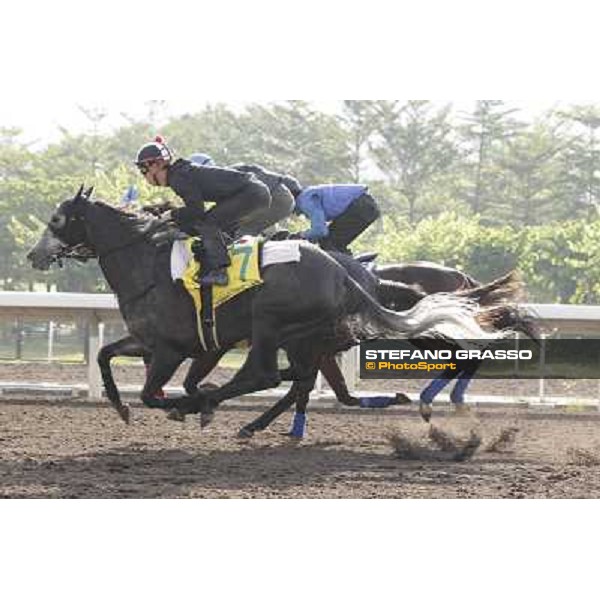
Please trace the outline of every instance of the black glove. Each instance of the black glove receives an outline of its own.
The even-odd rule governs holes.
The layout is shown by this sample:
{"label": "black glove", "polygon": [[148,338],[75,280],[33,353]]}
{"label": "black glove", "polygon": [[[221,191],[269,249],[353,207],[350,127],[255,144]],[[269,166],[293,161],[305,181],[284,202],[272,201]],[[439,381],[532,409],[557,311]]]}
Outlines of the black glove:
{"label": "black glove", "polygon": [[160,203],[144,206],[142,207],[142,211],[150,214],[157,217],[161,216],[164,213],[175,208],[173,204],[169,201],[165,201]]}

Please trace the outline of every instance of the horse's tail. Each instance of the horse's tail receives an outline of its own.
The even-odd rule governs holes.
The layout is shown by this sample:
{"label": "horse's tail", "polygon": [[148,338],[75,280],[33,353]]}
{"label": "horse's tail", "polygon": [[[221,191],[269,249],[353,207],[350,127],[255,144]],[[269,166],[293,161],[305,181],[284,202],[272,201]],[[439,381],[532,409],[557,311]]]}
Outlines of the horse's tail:
{"label": "horse's tail", "polygon": [[463,287],[462,289],[470,289],[479,287],[483,285],[482,282],[478,281],[468,274],[463,272],[461,272],[462,276],[464,280]]}
{"label": "horse's tail", "polygon": [[406,310],[412,308],[416,303],[427,295],[420,286],[414,285],[409,285],[399,282],[382,279],[378,279],[377,284],[377,298],[384,307],[394,310]]}
{"label": "horse's tail", "polygon": [[439,336],[456,340],[491,340],[503,335],[484,331],[476,319],[478,308],[477,304],[469,298],[446,294],[434,294],[425,297],[409,310],[402,312],[397,312],[384,308],[356,282],[348,276],[346,282],[349,303],[347,307],[348,313],[358,317],[358,323],[353,327],[359,338],[388,337],[406,336],[411,337],[434,337]]}
{"label": "horse's tail", "polygon": [[514,270],[505,275],[487,284],[480,284],[470,289],[463,289],[456,292],[457,295],[471,299],[483,306],[489,306],[505,302],[514,302],[522,300],[524,296],[524,285],[518,272]]}
{"label": "horse's tail", "polygon": [[539,343],[542,331],[536,321],[536,316],[525,309],[514,305],[504,305],[488,308],[480,312],[477,316],[478,323],[484,327],[489,327],[496,330],[510,330],[516,332],[520,332],[535,342]]}

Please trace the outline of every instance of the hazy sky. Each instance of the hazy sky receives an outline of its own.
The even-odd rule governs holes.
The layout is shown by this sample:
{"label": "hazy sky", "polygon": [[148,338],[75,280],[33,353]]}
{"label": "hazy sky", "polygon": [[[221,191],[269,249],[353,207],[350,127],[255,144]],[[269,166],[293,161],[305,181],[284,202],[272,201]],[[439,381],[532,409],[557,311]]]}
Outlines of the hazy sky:
{"label": "hazy sky", "polygon": [[[16,127],[22,130],[27,141],[43,143],[57,139],[60,135],[60,127],[64,127],[74,132],[83,132],[89,129],[90,122],[81,109],[90,109],[105,112],[106,116],[103,121],[105,131],[128,123],[124,116],[139,117],[147,116],[151,101],[145,100],[89,100],[83,99],[77,102],[57,99],[50,99],[36,106],[35,110],[27,103],[18,98],[4,97],[0,99],[0,127]],[[159,114],[167,117],[201,110],[209,101],[189,98],[184,99],[166,100]],[[312,101],[321,110],[335,112],[341,101],[329,100]],[[265,100],[243,101],[239,100],[223,100],[234,108],[241,108],[248,102],[269,102]],[[219,101],[212,99],[212,103]]]}
{"label": "hazy sky", "polygon": [[[70,100],[50,99],[36,106],[34,111],[29,104],[18,99],[5,96],[0,99],[0,127],[18,127],[23,131],[25,140],[37,144],[44,144],[60,138],[60,127],[64,127],[73,132],[84,132],[89,130],[90,122],[80,108],[99,110],[106,113],[106,117],[103,121],[104,132],[127,123],[124,114],[133,117],[142,117],[148,113],[150,101],[144,100],[81,100],[77,102]],[[208,101],[188,98],[176,100],[165,100],[161,114],[166,117],[200,110]],[[506,101],[511,106],[521,108],[527,116],[539,113],[557,104],[557,101],[525,100]],[[329,112],[336,112],[341,104],[341,100],[309,100],[320,109]],[[437,100],[440,105],[447,102],[452,102],[457,110],[470,110],[475,100]],[[235,108],[242,108],[246,102],[241,100],[226,101],[227,104]],[[254,100],[249,102],[266,102],[266,100]]]}
{"label": "hazy sky", "polygon": [[78,132],[88,125],[78,106],[108,108],[107,126],[114,127],[124,122],[119,114],[143,115],[145,98],[167,98],[170,115],[197,110],[207,99],[232,101],[240,106],[246,97],[256,101],[286,98],[320,98],[319,107],[326,110],[336,105],[336,98],[454,98],[457,105],[469,106],[473,98],[531,98],[511,103],[534,113],[552,104],[552,98],[594,97],[597,48],[596,19],[575,7],[579,0],[571,0],[567,11],[552,5],[509,0],[497,3],[469,1],[403,3],[397,15],[387,0],[371,0],[368,5],[310,0],[292,4],[284,16],[279,1],[182,2],[173,10],[159,0],[134,0],[107,5],[81,2],[23,0],[6,3],[2,16],[5,25],[1,39],[3,90],[0,96],[0,126],[22,127],[28,140],[48,141],[56,138],[59,124]]}

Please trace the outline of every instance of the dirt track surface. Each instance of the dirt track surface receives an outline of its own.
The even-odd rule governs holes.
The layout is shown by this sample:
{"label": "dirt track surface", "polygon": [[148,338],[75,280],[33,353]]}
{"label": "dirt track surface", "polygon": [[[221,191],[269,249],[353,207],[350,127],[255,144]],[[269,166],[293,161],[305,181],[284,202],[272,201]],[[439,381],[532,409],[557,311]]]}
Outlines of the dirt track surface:
{"label": "dirt track surface", "polygon": [[[518,408],[476,409],[469,417],[453,417],[447,408],[437,408],[433,421],[440,431],[449,432],[456,439],[465,439],[474,431],[481,443],[472,456],[459,463],[429,440],[429,427],[421,421],[414,406],[381,410],[350,409],[314,410],[310,413],[308,437],[298,444],[282,436],[291,421],[289,413],[248,442],[235,438],[238,429],[259,414],[259,407],[223,409],[209,428],[201,432],[195,417],[182,424],[167,420],[164,413],[134,404],[134,420],[128,428],[109,407],[84,401],[0,398],[0,498],[189,498],[561,498],[600,497],[600,416],[597,411],[574,412]],[[415,459],[399,458],[398,449],[389,442],[394,437],[407,441],[422,454]],[[514,438],[500,445],[496,442],[509,430]]]}

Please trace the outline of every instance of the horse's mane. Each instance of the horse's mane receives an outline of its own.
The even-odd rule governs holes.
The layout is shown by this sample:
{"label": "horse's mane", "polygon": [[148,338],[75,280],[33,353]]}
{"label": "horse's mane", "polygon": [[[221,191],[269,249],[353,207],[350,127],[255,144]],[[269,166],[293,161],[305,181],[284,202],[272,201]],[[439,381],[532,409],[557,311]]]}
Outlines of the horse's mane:
{"label": "horse's mane", "polygon": [[110,212],[114,214],[118,217],[119,224],[123,226],[134,233],[141,233],[147,230],[151,223],[156,221],[157,217],[149,213],[133,213],[101,200],[96,200],[91,204],[101,210]]}

